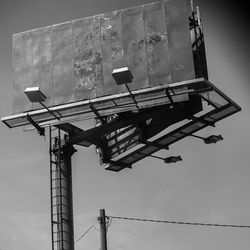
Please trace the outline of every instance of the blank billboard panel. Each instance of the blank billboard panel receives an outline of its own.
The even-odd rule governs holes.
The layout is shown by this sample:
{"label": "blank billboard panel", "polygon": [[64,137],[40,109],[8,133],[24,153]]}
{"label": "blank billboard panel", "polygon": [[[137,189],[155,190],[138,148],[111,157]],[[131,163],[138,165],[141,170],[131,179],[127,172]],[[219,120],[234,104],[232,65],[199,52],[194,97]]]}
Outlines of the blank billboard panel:
{"label": "blank billboard panel", "polygon": [[112,77],[112,71],[117,68],[128,67],[131,71],[134,77],[133,83],[129,84],[131,91],[195,78],[195,73],[189,25],[189,8],[186,0],[168,0],[104,14],[98,15],[25,32],[13,35],[13,89],[14,95],[13,110],[15,114],[40,108],[38,104],[30,104],[23,92],[26,87],[39,86],[41,90],[47,97],[45,104],[49,107],[106,96],[127,92],[125,85],[117,85]]}

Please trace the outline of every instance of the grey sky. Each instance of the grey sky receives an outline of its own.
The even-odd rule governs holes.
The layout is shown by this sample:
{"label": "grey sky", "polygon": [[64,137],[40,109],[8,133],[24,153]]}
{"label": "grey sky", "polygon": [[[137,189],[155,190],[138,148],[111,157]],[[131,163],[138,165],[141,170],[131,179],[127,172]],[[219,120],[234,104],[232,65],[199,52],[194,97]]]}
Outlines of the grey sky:
{"label": "grey sky", "polygon": [[[218,123],[216,128],[209,128],[199,133],[202,137],[214,133],[223,135],[225,140],[215,145],[206,145],[194,138],[188,138],[170,148],[172,154],[181,154],[184,161],[175,165],[166,165],[155,159],[147,159],[135,165],[132,170],[125,170],[117,174],[106,171],[99,166],[99,161],[95,154],[94,148],[79,148],[73,159],[73,178],[75,225],[75,237],[77,238],[95,222],[100,208],[105,208],[107,215],[113,215],[144,218],[178,220],[230,224],[243,224],[250,225],[250,201],[249,196],[250,184],[249,180],[250,170],[248,162],[250,144],[249,129],[250,125],[249,40],[246,34],[249,28],[242,7],[226,5],[226,1],[203,1],[196,1],[200,6],[203,19],[210,81],[221,89],[243,108],[241,112]],[[9,130],[4,124],[0,124],[0,160],[0,248],[7,250],[41,250],[50,249],[49,164],[48,139],[45,141],[34,132],[24,132],[20,129]],[[18,32],[114,10],[152,2],[152,0],[128,0],[124,1],[114,0],[42,0],[0,0],[0,116],[6,116],[12,113],[11,60],[11,35]],[[108,236],[109,250],[169,250],[245,250],[250,246],[249,229],[219,229],[120,221],[113,220]],[[76,249],[99,250],[99,232],[93,229],[76,245]],[[157,155],[166,156],[164,151]]]}

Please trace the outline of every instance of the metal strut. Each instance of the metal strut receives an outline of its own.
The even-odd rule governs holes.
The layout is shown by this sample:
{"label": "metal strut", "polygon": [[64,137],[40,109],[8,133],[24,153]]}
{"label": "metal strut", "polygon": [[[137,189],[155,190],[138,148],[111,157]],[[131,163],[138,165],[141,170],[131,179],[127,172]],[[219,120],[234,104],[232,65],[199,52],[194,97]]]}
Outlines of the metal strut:
{"label": "metal strut", "polygon": [[50,127],[50,184],[51,206],[51,228],[52,250],[74,250],[74,239],[73,216],[72,187],[71,161],[71,157],[75,151],[76,151],[72,145],[66,145],[67,137],[65,133],[62,137],[62,133],[59,129]]}

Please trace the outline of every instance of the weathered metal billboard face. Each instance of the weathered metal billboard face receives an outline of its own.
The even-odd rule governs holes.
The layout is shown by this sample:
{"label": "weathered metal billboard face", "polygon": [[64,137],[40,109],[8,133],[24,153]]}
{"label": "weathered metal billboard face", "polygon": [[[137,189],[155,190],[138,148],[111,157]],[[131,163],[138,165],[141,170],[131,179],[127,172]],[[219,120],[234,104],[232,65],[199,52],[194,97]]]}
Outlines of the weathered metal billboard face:
{"label": "weathered metal billboard face", "polygon": [[126,88],[122,85],[117,85],[112,77],[113,69],[127,66],[134,76],[134,81],[130,85],[132,90],[145,88],[158,85],[191,79],[195,76],[188,17],[189,11],[187,0],[169,0],[86,18],[13,35],[13,81],[14,99],[13,112],[18,113],[39,108],[37,104],[32,105],[24,94],[25,87],[38,86],[47,97],[45,104],[49,107],[109,95],[125,92]]}

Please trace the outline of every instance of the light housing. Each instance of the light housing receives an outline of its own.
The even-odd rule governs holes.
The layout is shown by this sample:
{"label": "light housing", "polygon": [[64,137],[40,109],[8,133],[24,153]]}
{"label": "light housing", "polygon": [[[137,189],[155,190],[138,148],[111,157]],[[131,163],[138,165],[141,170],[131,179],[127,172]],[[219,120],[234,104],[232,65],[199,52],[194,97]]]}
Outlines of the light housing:
{"label": "light housing", "polygon": [[206,138],[204,138],[204,142],[207,144],[217,143],[219,141],[223,140],[223,137],[220,135],[212,135]]}
{"label": "light housing", "polygon": [[57,119],[60,120],[61,116],[59,112],[57,112],[59,116],[59,117],[51,110],[44,104],[42,103],[45,101],[46,97],[41,91],[39,87],[27,87],[24,92],[32,104],[33,103],[39,103],[52,115]]}
{"label": "light housing", "polygon": [[166,164],[173,163],[175,163],[179,161],[183,161],[182,160],[181,156],[172,156],[165,158],[164,161]]}
{"label": "light housing", "polygon": [[131,72],[128,68],[129,67],[121,67],[123,68],[118,68],[113,70],[112,75],[114,79],[115,80],[117,85],[120,85],[130,83],[133,81],[133,76]]}
{"label": "light housing", "polygon": [[30,101],[30,102],[35,103],[37,102],[40,103],[45,101],[46,97],[41,91],[39,87],[27,87],[24,92]]}

